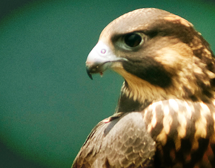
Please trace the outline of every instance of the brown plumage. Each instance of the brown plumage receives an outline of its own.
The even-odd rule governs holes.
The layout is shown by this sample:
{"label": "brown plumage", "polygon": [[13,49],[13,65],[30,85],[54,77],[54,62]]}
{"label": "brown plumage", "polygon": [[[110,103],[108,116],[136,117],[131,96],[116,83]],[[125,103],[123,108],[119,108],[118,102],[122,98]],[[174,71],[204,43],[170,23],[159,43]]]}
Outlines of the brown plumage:
{"label": "brown plumage", "polygon": [[191,23],[184,19],[178,16],[165,11],[153,8],[145,8],[136,10],[123,15],[112,22],[103,30],[100,36],[99,41],[89,54],[86,64],[89,77],[94,73],[102,73],[107,69],[112,69],[121,75],[126,80],[123,84],[117,108],[113,116],[103,120],[92,130],[73,163],[73,168],[152,168],[164,168],[168,167],[181,168],[210,168],[215,167],[215,99],[214,89],[215,73],[214,56],[208,44],[201,35],[196,31]]}

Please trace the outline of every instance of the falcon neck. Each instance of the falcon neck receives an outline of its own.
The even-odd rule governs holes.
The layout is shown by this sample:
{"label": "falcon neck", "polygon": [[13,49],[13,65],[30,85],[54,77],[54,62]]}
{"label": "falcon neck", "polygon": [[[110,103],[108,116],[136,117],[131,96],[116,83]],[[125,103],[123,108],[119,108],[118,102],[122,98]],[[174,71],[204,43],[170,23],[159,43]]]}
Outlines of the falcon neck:
{"label": "falcon neck", "polygon": [[118,102],[118,106],[117,107],[116,112],[125,112],[140,111],[144,110],[148,105],[152,103],[152,102],[146,99],[143,101],[137,100],[139,99],[134,99],[134,97],[129,94],[128,93],[128,86],[126,80],[123,84],[121,91],[120,97]]}
{"label": "falcon neck", "polygon": [[137,111],[141,111],[147,107],[147,106],[153,102],[163,100],[170,98],[176,98],[175,94],[170,94],[173,92],[168,93],[165,89],[158,86],[153,85],[148,82],[136,77],[129,74],[130,75],[126,75],[127,79],[126,78],[121,89],[121,93],[118,104],[117,112],[126,112]]}
{"label": "falcon neck", "polygon": [[152,103],[146,100],[144,103],[141,103],[137,100],[133,100],[133,99],[128,97],[126,94],[122,93],[121,93],[118,103],[118,105],[116,111],[117,112],[126,112],[124,113],[135,111],[142,111],[150,104]]}

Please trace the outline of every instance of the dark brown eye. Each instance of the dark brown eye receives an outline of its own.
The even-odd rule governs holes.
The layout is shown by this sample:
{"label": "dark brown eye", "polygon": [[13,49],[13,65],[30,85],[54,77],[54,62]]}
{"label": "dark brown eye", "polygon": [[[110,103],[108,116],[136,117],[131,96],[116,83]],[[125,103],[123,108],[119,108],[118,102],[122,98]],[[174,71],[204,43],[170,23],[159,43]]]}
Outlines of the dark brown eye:
{"label": "dark brown eye", "polygon": [[128,45],[130,47],[135,47],[139,45],[141,43],[142,39],[142,38],[139,34],[135,33],[129,33],[131,34],[127,34],[124,39],[124,40],[127,46]]}

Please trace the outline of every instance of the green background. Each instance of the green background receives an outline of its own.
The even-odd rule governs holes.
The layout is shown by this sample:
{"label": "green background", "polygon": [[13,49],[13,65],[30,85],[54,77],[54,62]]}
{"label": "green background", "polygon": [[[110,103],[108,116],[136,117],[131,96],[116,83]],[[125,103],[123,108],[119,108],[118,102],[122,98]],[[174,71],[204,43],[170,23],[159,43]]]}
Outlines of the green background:
{"label": "green background", "polygon": [[45,1],[3,0],[0,3],[0,94],[0,168],[43,168],[50,167],[55,168],[59,167],[63,168],[70,167],[74,158],[78,152],[86,137],[95,124],[104,118],[112,114],[115,108],[123,79],[118,75],[110,71],[106,72],[101,80],[100,75],[95,75],[93,81],[90,80],[85,71],[85,61],[89,52],[97,42],[100,33],[105,26],[111,21],[117,17],[125,13],[138,8],[149,7],[154,7],[163,9],[179,15],[185,18],[193,23],[197,30],[199,30],[211,45],[213,50],[215,50],[215,2],[211,1],[189,0],[180,1],[172,0],[150,0],[129,1],[119,0],[114,1],[100,0],[93,0],[89,1],[85,0],[49,0]]}

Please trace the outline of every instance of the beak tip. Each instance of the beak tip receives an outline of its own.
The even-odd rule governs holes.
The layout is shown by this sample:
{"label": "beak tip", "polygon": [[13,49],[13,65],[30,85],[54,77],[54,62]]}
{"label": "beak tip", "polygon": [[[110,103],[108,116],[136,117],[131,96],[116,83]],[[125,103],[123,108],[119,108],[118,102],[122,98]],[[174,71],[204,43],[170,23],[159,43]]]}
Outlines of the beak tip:
{"label": "beak tip", "polygon": [[86,69],[87,73],[91,80],[93,80],[92,75],[90,72],[88,66]]}

